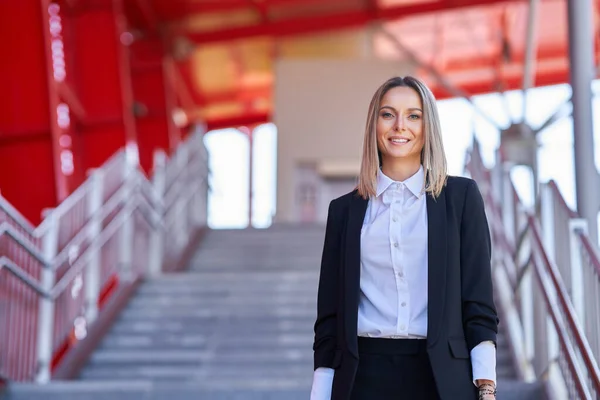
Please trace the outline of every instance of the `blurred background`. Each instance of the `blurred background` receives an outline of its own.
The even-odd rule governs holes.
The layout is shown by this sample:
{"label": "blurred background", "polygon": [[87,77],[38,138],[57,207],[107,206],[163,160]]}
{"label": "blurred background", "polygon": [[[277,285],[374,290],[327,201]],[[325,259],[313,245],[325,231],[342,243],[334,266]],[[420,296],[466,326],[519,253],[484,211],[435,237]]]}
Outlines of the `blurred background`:
{"label": "blurred background", "polygon": [[502,328],[499,344],[499,386],[503,399],[597,399],[600,395],[600,263],[598,253],[600,197],[599,69],[600,43],[599,1],[589,0],[0,0],[0,326],[0,379],[7,399],[66,398],[204,398],[283,399],[308,398],[311,375],[311,335],[324,224],[329,201],[355,188],[369,101],[377,87],[391,76],[413,75],[424,80],[437,98],[450,174],[475,178],[485,198],[494,246],[493,274]]}

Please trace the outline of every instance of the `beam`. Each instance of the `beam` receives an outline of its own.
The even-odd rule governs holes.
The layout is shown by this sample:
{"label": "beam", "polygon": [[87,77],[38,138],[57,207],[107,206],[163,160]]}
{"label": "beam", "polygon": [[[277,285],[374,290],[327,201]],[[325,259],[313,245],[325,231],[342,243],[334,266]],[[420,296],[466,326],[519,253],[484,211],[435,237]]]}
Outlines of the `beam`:
{"label": "beam", "polygon": [[[470,96],[490,93],[494,93],[498,91],[494,80],[486,78],[478,79],[475,75],[465,82],[458,82],[457,84],[460,88],[462,93]],[[537,71],[535,80],[537,86],[543,86],[559,84],[566,82],[569,78],[568,65],[563,69],[560,68],[552,70]],[[511,74],[506,73],[501,78],[505,90],[517,90],[521,88],[522,84],[522,73]],[[451,92],[439,84],[434,83],[429,86],[438,100],[447,99],[457,97]],[[447,76],[447,79],[452,82],[456,81],[451,76]]]}
{"label": "beam", "polygon": [[68,83],[63,81],[64,82],[57,83],[57,88],[59,96],[69,107],[70,110],[75,117],[79,122],[83,122],[86,117],[86,113],[84,107],[71,87]]}
{"label": "beam", "polygon": [[158,25],[159,21],[153,8],[149,1],[150,0],[135,0],[135,2],[145,23],[147,27],[150,32],[156,32],[158,29]]}
{"label": "beam", "polygon": [[[169,10],[169,14],[166,18],[168,21],[173,22],[186,18],[193,14],[199,14],[220,13],[242,11],[251,10],[256,8],[252,1],[246,0],[229,0],[225,1],[201,2],[195,2],[188,4],[180,5],[175,11]],[[267,10],[296,7],[297,6],[323,5],[340,4],[348,1],[346,0],[262,0],[261,3],[263,8]]]}
{"label": "beam", "polygon": [[219,118],[212,118],[206,120],[207,131],[227,128],[260,124],[269,122],[271,121],[271,117],[270,113],[262,112],[250,112],[250,113]]}
{"label": "beam", "polygon": [[522,122],[526,121],[528,101],[527,100],[527,95],[528,89],[535,85],[535,76],[537,52],[538,45],[537,36],[539,0],[529,0],[528,14],[528,18],[525,41],[526,45],[525,50],[525,62],[523,76],[523,81],[522,94],[523,98],[522,105]]}
{"label": "beam", "polygon": [[191,41],[197,44],[202,44],[235,40],[261,36],[282,37],[361,27],[372,21],[390,21],[409,16],[476,6],[481,6],[502,3],[516,2],[519,0],[457,0],[450,2],[444,1],[422,4],[406,4],[389,8],[339,12],[326,15],[292,18],[254,25],[223,29],[205,32],[192,33],[184,31],[177,33],[186,35]]}

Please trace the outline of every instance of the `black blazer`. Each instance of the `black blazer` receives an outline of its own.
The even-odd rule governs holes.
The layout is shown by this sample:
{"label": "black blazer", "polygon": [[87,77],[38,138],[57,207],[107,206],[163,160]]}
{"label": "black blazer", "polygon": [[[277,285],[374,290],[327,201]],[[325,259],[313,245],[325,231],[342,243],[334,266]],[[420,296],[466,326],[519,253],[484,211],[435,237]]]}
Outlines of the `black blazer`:
{"label": "black blazer", "polygon": [[[427,350],[440,396],[444,399],[476,399],[476,391],[472,381],[470,350],[483,341],[496,341],[498,320],[493,298],[491,275],[491,249],[490,236],[482,197],[475,182],[468,178],[450,177],[437,200],[427,193],[428,237],[428,318]],[[335,369],[331,400],[349,400],[358,365],[357,324],[360,284],[360,235],[368,201],[360,197],[356,190],[330,202],[318,290],[317,316],[314,328],[314,368],[327,367]]]}

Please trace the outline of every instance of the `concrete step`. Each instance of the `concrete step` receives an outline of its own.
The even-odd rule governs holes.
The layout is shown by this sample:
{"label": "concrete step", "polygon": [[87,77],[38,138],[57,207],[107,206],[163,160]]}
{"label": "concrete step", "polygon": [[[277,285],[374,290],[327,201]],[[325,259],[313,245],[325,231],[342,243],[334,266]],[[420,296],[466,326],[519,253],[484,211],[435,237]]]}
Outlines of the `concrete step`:
{"label": "concrete step", "polygon": [[[230,379],[213,379],[201,383],[181,380],[176,382],[164,382],[156,380],[103,380],[64,382],[54,382],[48,385],[14,384],[9,387],[5,400],[146,400],[194,400],[198,399],[215,400],[305,400],[309,397],[310,383],[307,379],[291,379],[283,377],[275,380],[253,379],[236,379],[234,384]],[[529,384],[513,381],[498,381],[498,400],[548,400],[541,383]]]}
{"label": "concrete step", "polygon": [[100,380],[123,379],[127,380],[146,379],[166,381],[193,381],[198,380],[229,379],[232,384],[241,379],[268,379],[272,380],[289,379],[309,380],[313,377],[311,367],[308,363],[282,368],[281,364],[276,363],[270,364],[252,365],[248,368],[241,368],[231,363],[212,363],[192,368],[185,366],[161,365],[135,366],[96,366],[88,368],[81,374],[80,379],[89,380]]}
{"label": "concrete step", "polygon": [[242,381],[232,386],[231,381],[220,381],[214,380],[207,384],[184,382],[154,382],[150,380],[129,381],[119,380],[110,380],[67,382],[56,382],[43,386],[27,384],[13,385],[9,389],[6,400],[149,400],[297,400],[306,400],[309,396],[309,389],[306,389],[306,382],[293,379],[281,379],[276,382],[252,379],[246,382]]}
{"label": "concrete step", "polygon": [[547,400],[548,398],[545,391],[543,382],[527,383],[515,380],[505,380],[499,379],[497,387],[497,399],[502,400]]}
{"label": "concrete step", "polygon": [[225,345],[217,351],[211,350],[161,350],[157,349],[129,350],[104,350],[95,352],[91,357],[88,366],[103,365],[196,365],[217,360],[238,365],[244,365],[249,367],[263,363],[287,365],[292,365],[298,362],[313,360],[311,352],[304,349],[296,349],[290,348],[274,349],[268,352],[259,352],[251,350],[242,350],[228,351]]}

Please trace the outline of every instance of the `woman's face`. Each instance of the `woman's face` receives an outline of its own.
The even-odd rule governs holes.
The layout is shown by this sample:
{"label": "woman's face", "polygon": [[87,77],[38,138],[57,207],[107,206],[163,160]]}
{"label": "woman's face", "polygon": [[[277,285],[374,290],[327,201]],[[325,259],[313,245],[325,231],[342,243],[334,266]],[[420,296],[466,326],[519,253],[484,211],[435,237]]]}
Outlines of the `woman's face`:
{"label": "woman's face", "polygon": [[381,102],[377,120],[376,129],[378,148],[381,153],[383,162],[395,160],[421,162],[421,153],[424,143],[422,102],[417,92],[409,87],[396,87],[389,90],[383,97]]}

